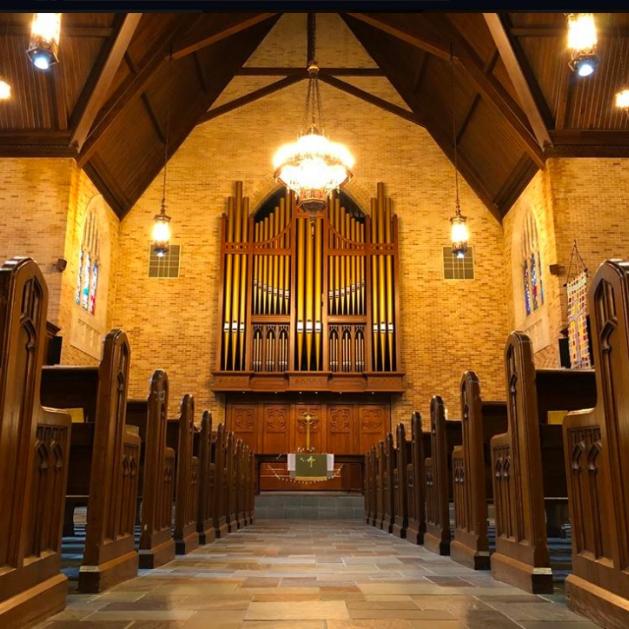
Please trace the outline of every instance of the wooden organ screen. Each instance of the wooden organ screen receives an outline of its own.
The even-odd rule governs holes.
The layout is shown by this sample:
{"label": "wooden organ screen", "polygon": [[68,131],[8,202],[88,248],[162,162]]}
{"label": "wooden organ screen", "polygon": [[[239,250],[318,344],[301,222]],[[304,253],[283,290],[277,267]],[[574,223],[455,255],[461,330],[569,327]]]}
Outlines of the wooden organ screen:
{"label": "wooden organ screen", "polygon": [[242,183],[238,182],[222,220],[219,348],[213,382],[214,391],[346,391],[401,392],[400,350],[397,332],[398,310],[398,246],[397,219],[382,184],[378,184],[376,198],[372,199],[370,215],[365,214],[343,193],[332,196],[326,210],[314,218],[299,209],[292,194],[279,191],[250,216],[248,199],[243,196]]}

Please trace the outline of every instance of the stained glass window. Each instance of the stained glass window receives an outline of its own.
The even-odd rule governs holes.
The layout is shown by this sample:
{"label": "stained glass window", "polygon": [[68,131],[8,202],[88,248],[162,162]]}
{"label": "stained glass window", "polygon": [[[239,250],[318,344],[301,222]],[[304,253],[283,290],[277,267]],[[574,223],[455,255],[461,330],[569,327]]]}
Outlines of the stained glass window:
{"label": "stained glass window", "polygon": [[537,310],[544,303],[544,297],[542,279],[542,269],[536,220],[530,210],[525,217],[524,224],[524,229],[522,241],[522,275],[525,312],[529,315]]}
{"label": "stained glass window", "polygon": [[96,302],[99,274],[99,249],[97,221],[94,212],[89,212],[86,218],[84,226],[81,247],[78,256],[78,268],[77,287],[75,299],[77,304],[89,313],[94,314],[96,309]]}

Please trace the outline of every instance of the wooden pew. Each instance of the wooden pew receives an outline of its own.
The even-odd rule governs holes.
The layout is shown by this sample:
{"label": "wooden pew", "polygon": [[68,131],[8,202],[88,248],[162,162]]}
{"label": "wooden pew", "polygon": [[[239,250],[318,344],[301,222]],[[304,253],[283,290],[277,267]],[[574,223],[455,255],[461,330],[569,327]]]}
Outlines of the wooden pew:
{"label": "wooden pew", "polygon": [[4,627],[18,627],[35,623],[65,608],[67,578],[59,572],[64,498],[68,471],[71,423],[71,416],[41,407],[39,394],[41,371],[46,345],[46,325],[48,290],[39,266],[30,258],[14,258],[4,263],[0,271],[0,498],[3,506],[0,517],[0,621]]}
{"label": "wooden pew", "polygon": [[375,462],[375,446],[372,446],[365,455],[365,496],[365,520],[367,524],[372,524],[375,517],[376,506],[375,503],[375,473],[376,469]]}
{"label": "wooden pew", "polygon": [[595,385],[594,374],[591,370],[535,369],[531,342],[528,336],[520,332],[513,332],[508,338],[505,349],[505,361],[507,392],[508,429],[506,433],[494,436],[491,440],[494,500],[496,515],[496,550],[491,557],[491,570],[494,577],[534,593],[549,593],[553,591],[553,579],[549,559],[546,528],[545,496],[555,501],[564,500],[567,495],[563,465],[562,425],[546,424],[548,410],[573,410],[592,407],[595,401]]}
{"label": "wooden pew", "polygon": [[194,421],[194,401],[191,395],[185,394],[182,399],[180,407],[180,415],[178,420],[168,420],[167,443],[176,453],[175,512],[174,540],[176,554],[186,554],[199,545],[199,535],[197,531],[197,518],[199,491],[199,459],[194,454],[193,449],[195,428]]}
{"label": "wooden pew", "polygon": [[128,340],[123,330],[112,330],[107,335],[104,343],[103,358],[99,367],[69,367],[59,366],[43,367],[42,374],[41,399],[47,405],[63,408],[83,408],[84,422],[73,424],[70,454],[67,501],[72,506],[87,503],[86,537],[83,562],[79,572],[79,591],[92,593],[99,592],[136,575],[138,566],[138,554],[135,548],[134,531],[137,498],[140,451],[140,439],[137,427],[126,425],[126,409],[130,352]]}
{"label": "wooden pew", "polygon": [[195,452],[199,462],[199,492],[197,518],[197,529],[200,544],[208,544],[215,540],[212,509],[213,505],[213,478],[214,470],[212,464],[212,419],[210,411],[204,411],[201,422],[200,430],[195,433]]}
{"label": "wooden pew", "polygon": [[404,424],[400,423],[397,427],[396,432],[396,456],[394,474],[394,491],[395,513],[393,521],[393,534],[401,538],[405,538],[408,525],[408,502],[407,497],[408,483],[407,479],[408,469],[408,461],[410,457],[410,442],[406,441]]}
{"label": "wooden pew", "polygon": [[380,528],[383,520],[384,500],[384,485],[385,447],[384,441],[380,440],[376,445],[376,457],[375,476],[376,484],[375,488],[376,496],[376,510],[373,525]]}
{"label": "wooden pew", "polygon": [[212,514],[216,538],[220,538],[225,537],[228,532],[226,517],[226,508],[227,490],[228,484],[226,476],[226,432],[223,424],[219,424],[214,443],[214,487],[213,502],[214,506]]}
{"label": "wooden pew", "polygon": [[379,525],[380,528],[390,533],[392,532],[395,515],[395,500],[393,483],[395,460],[396,457],[392,433],[388,433],[384,441],[383,449],[382,484],[383,501],[382,518]]}
{"label": "wooden pew", "polygon": [[236,520],[235,509],[235,459],[236,437],[231,431],[226,433],[225,452],[225,499],[224,503],[225,517],[228,532],[234,532],[238,528]]}
{"label": "wooden pew", "polygon": [[490,568],[488,534],[487,530],[488,504],[493,501],[492,470],[491,464],[490,441],[494,435],[507,431],[507,411],[505,402],[482,401],[478,376],[472,371],[466,371],[462,377],[460,387],[461,395],[462,445],[455,447],[452,454],[452,475],[455,518],[454,538],[451,543],[451,557],[456,561],[477,570]]}
{"label": "wooden pew", "polygon": [[168,377],[166,371],[157,370],[152,374],[148,399],[144,400],[128,400],[127,405],[127,424],[138,427],[143,446],[140,461],[140,485],[139,496],[141,500],[140,518],[141,532],[139,547],[139,567],[145,569],[155,568],[174,559],[175,553],[175,545],[172,535],[172,505],[174,493],[175,467],[175,451],[167,446]]}
{"label": "wooden pew", "polygon": [[248,524],[254,524],[255,502],[255,480],[254,476],[255,462],[253,451],[249,448],[247,448],[247,455],[246,486],[246,499],[247,503],[246,514]]}
{"label": "wooden pew", "polygon": [[424,537],[424,547],[443,556],[450,553],[451,530],[449,518],[449,504],[452,498],[451,467],[451,455],[455,446],[461,444],[461,422],[457,420],[445,420],[445,406],[443,400],[440,396],[434,396],[431,401],[431,456],[425,459],[426,523],[426,531]]}
{"label": "wooden pew", "polygon": [[407,475],[407,495],[408,523],[406,535],[406,539],[416,544],[423,544],[426,525],[425,512],[425,475],[424,462],[426,457],[430,455],[430,433],[422,432],[422,418],[420,412],[414,411],[411,418],[411,447]]}
{"label": "wooden pew", "polygon": [[572,527],[572,571],[565,584],[568,606],[605,627],[621,629],[629,626],[629,574],[627,570],[629,551],[629,261],[609,260],[601,265],[594,277],[588,299],[592,330],[593,355],[596,368],[597,403],[593,409],[567,415],[563,424],[565,463]]}

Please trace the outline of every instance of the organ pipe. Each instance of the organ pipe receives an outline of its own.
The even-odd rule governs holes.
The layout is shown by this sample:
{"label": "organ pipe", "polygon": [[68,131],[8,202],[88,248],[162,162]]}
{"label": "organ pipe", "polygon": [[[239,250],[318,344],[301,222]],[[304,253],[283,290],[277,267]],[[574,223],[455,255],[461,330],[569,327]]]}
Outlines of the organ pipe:
{"label": "organ pipe", "polygon": [[325,215],[313,218],[297,208],[293,195],[279,196],[250,218],[248,199],[242,196],[242,187],[239,183],[223,218],[221,321],[219,367],[223,371],[258,371],[281,372],[293,368],[298,371],[393,372],[397,369],[396,308],[397,238],[391,200],[385,195],[384,186],[379,184],[367,217],[336,194],[331,198]]}

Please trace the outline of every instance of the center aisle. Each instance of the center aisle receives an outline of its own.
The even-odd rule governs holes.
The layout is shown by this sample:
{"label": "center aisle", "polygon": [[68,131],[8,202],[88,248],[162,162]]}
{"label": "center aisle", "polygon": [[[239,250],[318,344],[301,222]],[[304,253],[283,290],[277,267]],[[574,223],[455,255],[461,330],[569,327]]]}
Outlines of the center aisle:
{"label": "center aisle", "polygon": [[220,629],[240,627],[345,629],[353,627],[385,629],[479,627],[486,629],[519,628],[532,629],[585,629],[597,626],[568,610],[562,601],[550,596],[534,596],[492,579],[488,573],[476,572],[362,523],[341,521],[315,521],[260,520],[255,524],[153,571],[149,571],[100,595],[69,595],[67,609],[39,626],[56,628],[159,629],[174,627]]}

